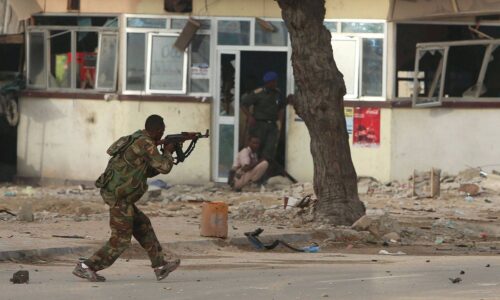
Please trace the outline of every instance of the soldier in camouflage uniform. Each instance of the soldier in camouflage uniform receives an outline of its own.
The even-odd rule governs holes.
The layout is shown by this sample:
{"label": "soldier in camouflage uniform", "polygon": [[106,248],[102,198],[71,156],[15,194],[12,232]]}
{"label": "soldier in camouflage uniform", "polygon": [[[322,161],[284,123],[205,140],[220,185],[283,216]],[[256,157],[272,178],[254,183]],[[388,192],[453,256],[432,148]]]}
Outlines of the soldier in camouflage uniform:
{"label": "soldier in camouflage uniform", "polygon": [[110,220],[111,236],[108,242],[91,257],[78,263],[73,272],[76,276],[93,281],[105,281],[105,278],[95,273],[110,266],[129,247],[132,235],[147,252],[158,281],[164,278],[179,266],[181,260],[166,261],[159,242],[148,217],[138,209],[135,204],[147,190],[146,178],[158,175],[169,173],[173,165],[173,159],[171,154],[174,150],[173,145],[167,145],[163,154],[160,154],[156,145],[163,135],[165,128],[162,118],[156,114],[147,118],[144,130],[140,130],[130,135],[121,138],[111,145],[107,152],[112,157],[109,161],[105,171],[96,182],[104,202],[110,206]]}
{"label": "soldier in camouflage uniform", "polygon": [[[281,97],[280,92],[277,88],[277,81],[278,77],[277,73],[270,71],[265,74],[263,78],[264,83],[264,87],[259,88],[250,93],[243,96],[241,100],[241,107],[247,118],[249,126],[249,132],[250,136],[258,137],[261,142],[261,146],[259,156],[269,161],[273,161],[275,158],[276,149],[279,136],[279,131],[277,123],[281,126],[283,120],[285,104]],[[253,106],[253,114],[249,111],[251,106]]]}

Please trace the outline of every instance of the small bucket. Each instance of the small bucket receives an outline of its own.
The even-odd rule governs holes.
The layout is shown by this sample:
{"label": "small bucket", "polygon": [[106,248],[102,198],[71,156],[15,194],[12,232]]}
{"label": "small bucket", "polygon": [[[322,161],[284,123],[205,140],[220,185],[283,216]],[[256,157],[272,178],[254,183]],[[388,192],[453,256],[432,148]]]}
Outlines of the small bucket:
{"label": "small bucket", "polygon": [[227,238],[228,232],[228,205],[223,202],[205,202],[202,206],[202,212],[200,228],[200,236],[210,237]]}

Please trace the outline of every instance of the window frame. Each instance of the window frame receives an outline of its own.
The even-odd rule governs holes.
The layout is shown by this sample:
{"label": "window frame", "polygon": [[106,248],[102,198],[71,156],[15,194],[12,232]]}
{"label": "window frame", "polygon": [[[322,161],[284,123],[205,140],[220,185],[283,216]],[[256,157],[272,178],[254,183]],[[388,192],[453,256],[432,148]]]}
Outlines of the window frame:
{"label": "window frame", "polygon": [[[186,94],[187,88],[187,76],[188,54],[188,49],[185,50],[183,54],[183,71],[182,86],[181,90],[171,90],[165,89],[161,90],[155,89],[151,89],[150,85],[151,83],[151,73],[152,53],[153,49],[152,46],[153,38],[157,36],[160,37],[178,37],[180,34],[172,33],[154,33],[152,32],[147,34],[147,38],[146,67],[145,90],[147,94]],[[179,50],[174,49],[175,52]]]}
{"label": "window frame", "polygon": [[[486,47],[481,66],[475,86],[479,87],[483,84],[489,63],[494,50],[500,46],[500,39],[495,39],[491,40],[486,39],[482,40],[466,40],[443,42],[417,43],[416,47],[417,51],[416,52],[414,74],[412,103],[413,107],[428,107],[441,106],[443,102],[498,102],[500,97],[480,97],[481,88],[477,89],[473,97],[444,97],[444,87],[446,84],[445,77],[447,69],[447,61],[449,53],[449,49],[453,47],[483,45]],[[417,75],[419,71],[419,67],[418,63],[419,57],[419,51],[425,51],[425,49],[429,50],[436,49],[445,49],[444,55],[443,68],[441,76],[442,83],[440,87],[440,91],[438,96],[439,102],[423,103],[417,103],[416,101],[419,96],[415,94],[418,89],[418,80]]]}
{"label": "window frame", "polygon": [[[97,54],[96,67],[95,90],[100,91],[116,91],[117,87],[118,75],[118,62],[120,41],[118,32],[100,32],[98,39],[99,53]],[[100,71],[101,53],[102,49],[101,45],[102,35],[108,35],[116,37],[116,45],[114,63],[114,68],[113,75],[114,73],[113,87],[109,88],[105,87],[99,87],[99,77]]]}
{"label": "window frame", "polygon": [[[159,92],[152,92],[152,90],[148,90],[148,83],[146,82],[149,78],[148,68],[150,68],[148,60],[149,59],[150,47],[148,38],[150,33],[157,34],[174,34],[179,35],[183,29],[173,29],[171,25],[174,19],[187,19],[190,17],[175,15],[167,16],[143,14],[123,14],[122,18],[121,46],[122,50],[120,54],[121,61],[124,61],[124,66],[121,70],[120,75],[120,80],[122,88],[121,93],[125,95],[141,95],[162,94],[185,95],[196,97],[208,97],[212,96],[213,86],[213,79],[211,75],[213,70],[215,45],[214,42],[216,43],[214,31],[216,27],[216,18],[210,17],[204,17],[192,16],[197,20],[206,20],[210,21],[210,29],[199,29],[195,35],[209,35],[210,37],[209,75],[207,77],[209,80],[209,90],[206,92],[190,92],[191,86],[191,44],[186,51],[187,55],[187,68],[184,73],[183,81],[186,86],[183,93],[175,92],[171,92],[166,90]],[[128,33],[145,33],[145,86],[143,90],[129,90],[127,87],[127,78],[126,74],[128,65],[127,60],[127,50]],[[166,28],[147,28],[127,27],[127,22],[128,18],[141,18],[166,19]]]}
{"label": "window frame", "polygon": [[[115,81],[114,83],[115,89],[101,89],[97,88],[97,75],[99,72],[99,66],[96,60],[96,77],[93,89],[83,89],[77,88],[76,83],[77,76],[76,63],[75,58],[71,62],[70,87],[56,88],[58,87],[50,87],[49,83],[50,81],[50,57],[51,53],[50,40],[50,31],[56,31],[69,32],[71,36],[70,47],[72,55],[76,55],[76,40],[78,32],[94,32],[98,34],[98,47],[100,47],[100,39],[102,34],[115,34],[118,38],[118,45],[120,45],[119,30],[121,25],[119,17],[111,14],[110,17],[116,17],[118,22],[117,27],[87,26],[64,26],[58,25],[28,26],[26,30],[27,40],[26,51],[27,49],[27,65],[26,72],[28,77],[30,73],[30,64],[29,57],[32,50],[30,43],[30,34],[33,32],[44,32],[44,44],[43,48],[45,52],[44,54],[45,74],[45,86],[36,85],[32,85],[27,81],[27,85],[28,88],[36,90],[43,90],[61,92],[95,93],[110,92],[116,91],[118,78],[117,69],[118,61],[116,61],[120,55],[119,46],[117,46],[115,53]],[[51,14],[47,16],[57,16],[60,14]],[[99,60],[99,53],[97,53],[97,60]],[[90,18],[96,15],[88,15]],[[86,16],[86,15],[78,15],[79,17]],[[68,16],[74,16],[76,15],[70,14]]]}
{"label": "window frame", "polygon": [[[331,22],[336,23],[336,31],[330,31],[333,40],[334,38],[351,37],[360,38],[357,51],[359,53],[358,58],[358,80],[356,96],[355,98],[350,95],[345,95],[344,100],[365,101],[385,101],[387,98],[387,75],[388,53],[388,24],[386,20],[378,19],[325,19],[324,22]],[[362,82],[363,78],[362,74],[363,68],[363,38],[378,38],[382,40],[383,49],[382,58],[382,94],[379,96],[363,96],[362,91],[363,84]],[[342,32],[342,23],[383,23],[383,32],[379,33],[360,33]]]}

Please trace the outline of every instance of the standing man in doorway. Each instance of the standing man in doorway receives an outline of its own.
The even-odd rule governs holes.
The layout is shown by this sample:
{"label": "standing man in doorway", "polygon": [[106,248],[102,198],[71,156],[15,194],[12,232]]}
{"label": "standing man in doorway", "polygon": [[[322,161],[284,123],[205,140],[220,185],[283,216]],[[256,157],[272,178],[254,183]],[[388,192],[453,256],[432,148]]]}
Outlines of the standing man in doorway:
{"label": "standing man in doorway", "polygon": [[157,280],[161,280],[178,267],[180,263],[179,259],[169,261],[165,260],[162,248],[156,236],[151,223],[149,219],[135,204],[147,190],[146,178],[158,175],[169,173],[174,163],[171,153],[174,151],[174,145],[166,145],[163,154],[159,153],[157,146],[163,135],[165,128],[163,118],[157,115],[150,115],[146,121],[144,130],[139,130],[132,134],[119,139],[110,146],[107,152],[111,157],[105,171],[96,181],[96,187],[100,188],[101,195],[105,203],[109,205],[111,236],[108,242],[91,257],[83,261],[79,261],[72,274],[92,282],[99,281],[105,281],[104,277],[96,273],[112,265],[115,261],[130,245],[132,235],[147,252]]}
{"label": "standing man in doorway", "polygon": [[[247,117],[250,136],[258,137],[260,141],[261,145],[259,153],[261,158],[271,162],[275,160],[276,148],[280,131],[284,116],[284,109],[286,104],[282,99],[279,89],[277,88],[278,82],[278,77],[277,73],[273,71],[269,71],[264,74],[263,78],[264,86],[255,90],[252,92],[243,96],[241,100],[242,111]],[[250,110],[250,107],[253,107],[253,114]]]}

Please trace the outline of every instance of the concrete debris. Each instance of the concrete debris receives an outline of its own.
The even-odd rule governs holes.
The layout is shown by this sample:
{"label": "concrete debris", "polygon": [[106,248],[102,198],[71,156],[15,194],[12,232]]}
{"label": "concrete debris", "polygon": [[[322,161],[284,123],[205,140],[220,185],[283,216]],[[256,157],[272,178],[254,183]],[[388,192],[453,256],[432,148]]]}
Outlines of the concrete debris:
{"label": "concrete debris", "polygon": [[381,237],[383,241],[388,242],[395,243],[400,241],[401,239],[400,235],[398,233],[394,232],[390,232]]}
{"label": "concrete debris", "polygon": [[29,271],[25,270],[21,270],[14,273],[12,278],[9,280],[14,284],[18,284],[29,283]]}
{"label": "concrete debris", "polygon": [[461,185],[460,183],[459,191],[471,196],[475,196],[479,195],[482,191],[481,187],[477,184],[473,183],[462,183]]}
{"label": "concrete debris", "polygon": [[359,231],[368,231],[377,237],[381,237],[389,233],[396,233],[401,232],[401,228],[397,220],[391,217],[387,213],[381,214],[383,215],[363,216],[350,227]]}
{"label": "concrete debris", "polygon": [[401,251],[394,252],[390,252],[384,249],[378,252],[379,255],[388,255],[395,256],[406,255],[406,253]]}
{"label": "concrete debris", "polygon": [[266,211],[264,207],[259,201],[255,200],[251,200],[251,201],[244,202],[239,205],[233,218],[238,219],[255,219],[259,217],[264,214],[265,210]]}
{"label": "concrete debris", "polygon": [[481,168],[470,168],[462,171],[457,175],[456,180],[459,182],[469,182],[480,177]]}
{"label": "concrete debris", "polygon": [[455,277],[457,278],[449,278],[449,280],[454,284],[459,283],[463,280],[459,277]]}
{"label": "concrete debris", "polygon": [[32,205],[31,203],[25,203],[21,208],[17,215],[17,219],[20,221],[28,222],[32,222],[34,221],[34,217]]}

